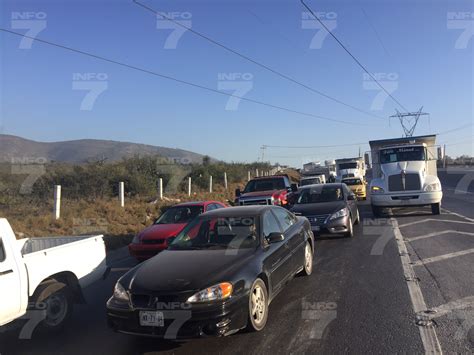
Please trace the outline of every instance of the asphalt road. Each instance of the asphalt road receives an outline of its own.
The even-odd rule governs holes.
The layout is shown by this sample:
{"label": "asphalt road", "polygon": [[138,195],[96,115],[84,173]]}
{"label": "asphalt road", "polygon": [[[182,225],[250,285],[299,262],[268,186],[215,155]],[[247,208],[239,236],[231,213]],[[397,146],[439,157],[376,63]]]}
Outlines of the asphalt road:
{"label": "asphalt road", "polygon": [[[114,270],[108,278],[93,285],[86,290],[87,305],[76,307],[71,325],[60,335],[39,335],[30,340],[18,340],[18,330],[0,334],[0,354],[133,354],[156,353],[182,354],[237,353],[267,354],[308,353],[422,353],[438,346],[446,353],[474,353],[474,183],[466,183],[465,174],[474,174],[463,169],[439,172],[444,187],[443,212],[441,216],[433,216],[428,209],[393,210],[386,218],[373,219],[368,202],[359,203],[363,221],[356,229],[356,235],[353,239],[337,238],[322,238],[317,240],[313,276],[295,278],[272,303],[266,328],[260,333],[240,333],[224,338],[209,338],[178,342],[141,338],[114,333],[106,327],[104,304],[111,293],[115,282],[134,262],[129,258],[113,262]],[[417,313],[422,322],[417,325]]]}

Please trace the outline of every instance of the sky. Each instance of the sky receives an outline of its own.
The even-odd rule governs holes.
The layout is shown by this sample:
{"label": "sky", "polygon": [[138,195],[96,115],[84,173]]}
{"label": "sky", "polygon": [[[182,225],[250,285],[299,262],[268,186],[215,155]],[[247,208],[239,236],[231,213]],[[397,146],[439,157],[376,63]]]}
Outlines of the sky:
{"label": "sky", "polygon": [[[179,27],[130,0],[1,0],[1,28],[129,65],[131,68],[1,31],[0,132],[40,141],[60,141],[87,138],[117,140],[186,149],[228,161],[254,161],[262,157],[261,145],[268,145],[263,159],[299,167],[303,162],[355,156],[368,150],[368,140],[401,137],[404,131],[397,119],[388,119],[397,111],[417,111],[421,108],[431,115],[420,118],[415,134],[442,133],[437,142],[447,145],[447,155],[473,154],[474,83],[474,2],[450,0],[307,0],[308,5],[332,32],[395,99],[388,97],[307,11],[298,0],[211,1],[199,0],[136,0],[217,42],[273,70],[269,71],[189,31],[178,31]],[[201,86],[200,88],[154,75],[158,74]],[[328,95],[345,104],[337,103],[313,91]],[[277,74],[284,75],[298,83],[285,79]],[[225,94],[243,97],[243,101]]]}

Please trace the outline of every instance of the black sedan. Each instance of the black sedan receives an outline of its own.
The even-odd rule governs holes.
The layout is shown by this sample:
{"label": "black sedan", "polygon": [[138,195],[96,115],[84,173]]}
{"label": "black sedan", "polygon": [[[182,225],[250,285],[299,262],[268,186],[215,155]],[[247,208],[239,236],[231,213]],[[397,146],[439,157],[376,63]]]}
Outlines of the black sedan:
{"label": "black sedan", "polygon": [[169,339],[230,335],[244,328],[254,331],[262,331],[267,321],[269,304],[295,274],[311,275],[312,270],[314,246],[314,238],[307,218],[298,217],[283,208],[275,206],[247,206],[216,210],[202,214],[183,229],[165,251],[129,271],[117,282],[113,295],[107,302],[108,325],[118,332],[138,335],[153,336]]}
{"label": "black sedan", "polygon": [[343,183],[330,183],[328,184],[309,185],[300,188],[296,202],[291,209],[294,214],[305,216],[310,221],[312,230],[314,234],[342,234],[351,238],[354,234],[353,225],[360,223],[360,217],[358,209],[356,195]]}

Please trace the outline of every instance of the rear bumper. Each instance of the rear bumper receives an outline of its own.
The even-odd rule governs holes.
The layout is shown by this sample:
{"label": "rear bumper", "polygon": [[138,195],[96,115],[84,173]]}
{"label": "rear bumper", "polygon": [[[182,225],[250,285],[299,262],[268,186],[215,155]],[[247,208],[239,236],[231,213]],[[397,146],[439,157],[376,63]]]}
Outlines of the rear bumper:
{"label": "rear bumper", "polygon": [[132,309],[127,306],[118,306],[112,297],[107,303],[107,322],[109,327],[118,332],[135,335],[168,339],[184,339],[211,336],[223,336],[232,334],[247,326],[248,315],[248,295],[237,297],[220,304],[212,305],[207,304],[197,305],[170,310],[163,310],[164,318],[164,327],[155,327],[141,326],[139,320],[139,311],[145,309]]}
{"label": "rear bumper", "polygon": [[416,192],[410,192],[383,194],[371,194],[371,204],[375,206],[386,207],[393,207],[416,206],[421,206],[428,205],[441,202],[442,198],[442,191],[430,192],[414,191]]}
{"label": "rear bumper", "polygon": [[168,245],[166,241],[161,244],[135,244],[133,243],[128,245],[129,252],[131,256],[139,260],[145,260],[150,258],[154,256],[160,252],[166,249]]}

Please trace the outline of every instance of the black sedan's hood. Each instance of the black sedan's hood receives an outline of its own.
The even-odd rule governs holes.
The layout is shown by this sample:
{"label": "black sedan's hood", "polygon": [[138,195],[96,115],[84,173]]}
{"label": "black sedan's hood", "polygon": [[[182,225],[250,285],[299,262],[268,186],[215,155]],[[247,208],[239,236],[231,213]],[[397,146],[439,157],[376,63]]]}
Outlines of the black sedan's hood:
{"label": "black sedan's hood", "polygon": [[122,285],[126,287],[133,293],[143,293],[180,292],[194,290],[198,290],[226,280],[255,253],[255,249],[244,249],[240,250],[230,249],[221,249],[217,250],[166,250],[135,268],[123,277],[121,281]]}
{"label": "black sedan's hood", "polygon": [[333,202],[316,203],[306,204],[297,204],[293,206],[291,210],[293,213],[300,214],[304,216],[319,215],[331,214],[347,206],[346,205],[345,201],[335,201]]}

